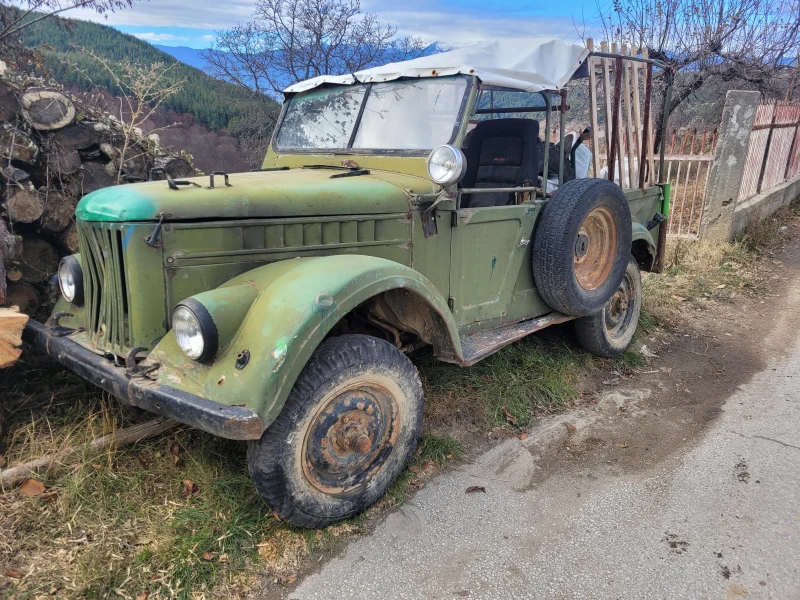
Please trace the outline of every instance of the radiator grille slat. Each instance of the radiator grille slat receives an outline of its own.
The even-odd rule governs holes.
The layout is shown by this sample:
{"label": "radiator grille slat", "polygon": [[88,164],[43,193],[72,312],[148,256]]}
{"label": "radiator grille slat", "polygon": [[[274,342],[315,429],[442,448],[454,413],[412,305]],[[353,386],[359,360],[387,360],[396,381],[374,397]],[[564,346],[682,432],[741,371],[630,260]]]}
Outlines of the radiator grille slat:
{"label": "radiator grille slat", "polygon": [[127,288],[125,277],[124,257],[122,251],[122,225],[101,223],[78,223],[79,235],[81,246],[81,254],[84,271],[84,292],[87,314],[87,328],[92,342],[101,349],[124,355],[128,348],[129,336],[127,329]]}

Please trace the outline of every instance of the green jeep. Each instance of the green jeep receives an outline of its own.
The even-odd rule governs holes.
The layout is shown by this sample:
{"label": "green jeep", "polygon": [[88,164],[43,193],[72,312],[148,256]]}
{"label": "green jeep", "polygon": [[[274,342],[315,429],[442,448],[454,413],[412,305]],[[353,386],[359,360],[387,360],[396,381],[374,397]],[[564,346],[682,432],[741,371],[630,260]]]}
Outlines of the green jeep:
{"label": "green jeep", "polygon": [[[423,389],[409,354],[428,345],[440,360],[467,366],[548,325],[573,320],[581,345],[599,356],[617,356],[631,344],[642,305],[640,269],[652,270],[656,261],[659,224],[667,214],[668,187],[651,183],[653,162],[643,155],[640,184],[624,191],[614,181],[614,153],[622,155],[613,125],[609,178],[587,178],[586,141],[592,134],[566,135],[566,82],[586,75],[590,61],[619,60],[553,39],[484,44],[340,77],[323,77],[291,86],[262,168],[255,172],[152,181],[104,189],[85,196],[76,210],[81,252],[63,259],[57,273],[62,294],[47,325],[30,322],[25,338],[65,366],[128,403],[223,437],[248,441],[248,468],[263,499],[282,520],[304,527],[321,527],[357,514],[377,501],[402,471],[421,433]],[[551,114],[560,116],[559,144],[552,144]],[[628,58],[650,69],[657,61]]]}

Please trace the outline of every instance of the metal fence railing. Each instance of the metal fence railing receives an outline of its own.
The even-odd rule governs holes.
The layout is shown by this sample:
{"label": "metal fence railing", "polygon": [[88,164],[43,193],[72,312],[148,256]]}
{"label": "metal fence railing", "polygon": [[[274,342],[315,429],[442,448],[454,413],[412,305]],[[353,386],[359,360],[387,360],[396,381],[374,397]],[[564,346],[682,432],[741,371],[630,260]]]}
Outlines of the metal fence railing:
{"label": "metal fence railing", "polygon": [[750,134],[748,149],[743,178],[739,193],[739,200],[743,200],[772,188],[797,175],[800,170],[800,104],[796,102],[770,102],[759,105]]}
{"label": "metal fence railing", "polygon": [[710,171],[712,166],[717,139],[717,129],[700,131],[696,129],[674,130],[666,141],[667,145],[665,159],[666,179],[671,185],[671,204],[668,225],[668,234],[697,236],[702,216],[704,199]]}

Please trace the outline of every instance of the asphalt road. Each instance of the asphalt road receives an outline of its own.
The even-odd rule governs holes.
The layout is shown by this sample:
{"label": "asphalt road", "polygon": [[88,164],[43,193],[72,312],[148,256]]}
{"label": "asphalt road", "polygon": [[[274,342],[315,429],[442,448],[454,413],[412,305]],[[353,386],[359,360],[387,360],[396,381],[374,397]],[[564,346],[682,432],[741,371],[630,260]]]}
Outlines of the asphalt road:
{"label": "asphalt road", "polygon": [[[649,468],[638,471],[603,468],[557,470],[537,479],[547,448],[563,443],[563,422],[556,421],[534,432],[526,442],[510,439],[472,463],[456,469],[435,480],[370,534],[351,543],[343,553],[306,578],[290,597],[298,599],[535,598],[669,599],[800,598],[800,344],[794,334],[800,326],[794,317],[784,319],[782,350],[759,372],[721,405],[722,411],[696,440]],[[648,392],[617,394],[605,399],[633,419]],[[466,487],[482,484],[488,491],[465,494]],[[580,427],[591,434],[592,419],[584,419]]]}

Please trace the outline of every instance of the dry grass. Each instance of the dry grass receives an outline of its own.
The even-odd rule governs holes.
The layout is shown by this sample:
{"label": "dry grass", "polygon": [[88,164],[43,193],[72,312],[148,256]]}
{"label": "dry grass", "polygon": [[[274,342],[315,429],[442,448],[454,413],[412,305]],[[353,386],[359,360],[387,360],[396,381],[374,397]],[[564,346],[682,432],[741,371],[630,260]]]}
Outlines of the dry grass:
{"label": "dry grass", "polygon": [[[278,521],[261,502],[246,472],[244,446],[183,427],[135,445],[89,453],[38,478],[54,493],[47,501],[12,490],[0,493],[0,597],[135,598],[147,592],[150,598],[227,598],[243,594],[266,580],[276,585],[291,583],[313,554],[335,547],[345,538],[368,530],[375,519],[404,500],[461,453],[467,443],[493,433],[509,435],[541,415],[567,409],[577,397],[580,377],[591,372],[625,371],[642,365],[644,359],[633,351],[614,361],[598,360],[578,349],[569,324],[532,336],[467,369],[440,363],[424,352],[416,358],[426,389],[426,431],[411,465],[385,498],[365,515],[322,531],[299,530]],[[148,419],[149,415],[124,406],[35,354],[28,353],[14,368],[0,372],[0,386],[5,398],[34,398],[29,402],[7,404],[0,451],[9,465],[54,452]],[[730,245],[678,242],[670,244],[666,273],[645,277],[645,309],[640,324],[644,336],[658,326],[685,323],[690,312],[764,291],[758,259],[764,248],[781,240],[780,224],[798,220],[796,210],[786,209]]]}
{"label": "dry grass", "polygon": [[[150,598],[227,598],[240,595],[266,581],[279,585],[291,583],[309,555],[334,546],[341,540],[366,530],[375,518],[404,499],[459,454],[461,446],[457,441],[426,432],[408,471],[379,504],[365,515],[322,531],[301,530],[278,521],[261,501],[246,471],[245,444],[221,439],[184,427],[134,445],[83,454],[78,460],[37,476],[52,494],[47,500],[25,497],[17,488],[0,493],[0,598],[105,598],[113,596],[132,599],[146,592]],[[0,452],[10,466],[71,446],[87,444],[93,438],[153,417],[147,413],[123,405],[38,356],[28,354],[11,369],[0,372],[0,388],[16,399],[6,411]]]}
{"label": "dry grass", "polygon": [[666,267],[662,275],[646,275],[644,281],[644,295],[645,319],[650,319],[662,325],[671,326],[688,322],[686,310],[705,310],[719,303],[731,303],[741,296],[757,296],[764,293],[766,289],[763,277],[763,265],[760,259],[764,251],[779,245],[790,229],[800,223],[800,201],[784,207],[770,217],[752,225],[742,236],[731,243],[671,239],[668,244]]}

